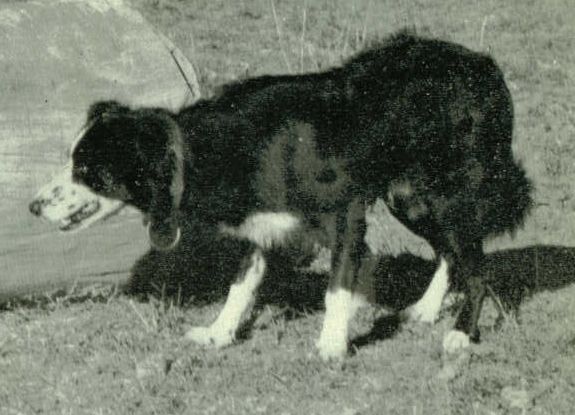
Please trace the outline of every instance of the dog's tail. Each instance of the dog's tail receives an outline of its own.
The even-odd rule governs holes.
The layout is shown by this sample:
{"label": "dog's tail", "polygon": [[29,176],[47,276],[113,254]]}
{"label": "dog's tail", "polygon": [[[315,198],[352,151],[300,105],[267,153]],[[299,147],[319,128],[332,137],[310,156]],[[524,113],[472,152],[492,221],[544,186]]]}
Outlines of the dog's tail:
{"label": "dog's tail", "polygon": [[505,169],[492,178],[490,185],[485,188],[487,192],[491,193],[487,199],[492,201],[492,207],[484,223],[490,234],[499,234],[505,232],[513,232],[524,223],[525,219],[533,205],[532,193],[533,191],[533,186],[520,163],[512,162],[507,164]]}

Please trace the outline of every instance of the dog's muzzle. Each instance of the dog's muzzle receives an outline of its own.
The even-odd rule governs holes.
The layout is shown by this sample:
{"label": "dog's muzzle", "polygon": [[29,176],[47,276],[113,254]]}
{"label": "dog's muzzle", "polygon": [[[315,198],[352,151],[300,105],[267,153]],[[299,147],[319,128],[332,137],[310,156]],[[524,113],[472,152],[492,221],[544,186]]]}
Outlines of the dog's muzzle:
{"label": "dog's muzzle", "polygon": [[33,215],[57,224],[60,230],[65,232],[83,229],[120,211],[125,206],[122,202],[105,198],[95,194],[88,187],[72,182],[71,166],[69,165],[50,182],[41,188],[34,199],[28,206],[30,211]]}

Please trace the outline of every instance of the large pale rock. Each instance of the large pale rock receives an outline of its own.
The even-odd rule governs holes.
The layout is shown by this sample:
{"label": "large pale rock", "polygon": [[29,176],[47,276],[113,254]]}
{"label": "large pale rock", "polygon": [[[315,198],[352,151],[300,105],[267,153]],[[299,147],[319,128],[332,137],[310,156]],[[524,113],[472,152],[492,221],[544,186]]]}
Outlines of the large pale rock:
{"label": "large pale rock", "polygon": [[193,68],[175,47],[155,30],[136,12],[118,0],[95,0],[73,1],[60,0],[45,2],[15,2],[0,6],[0,198],[0,297],[66,283],[111,277],[118,280],[125,277],[134,260],[147,249],[147,241],[138,214],[122,215],[76,234],[58,232],[53,224],[43,223],[29,213],[27,206],[37,190],[62,168],[67,159],[67,151],[75,135],[82,125],[88,106],[97,99],[117,99],[132,105],[159,105],[175,109],[198,98],[199,93]]}

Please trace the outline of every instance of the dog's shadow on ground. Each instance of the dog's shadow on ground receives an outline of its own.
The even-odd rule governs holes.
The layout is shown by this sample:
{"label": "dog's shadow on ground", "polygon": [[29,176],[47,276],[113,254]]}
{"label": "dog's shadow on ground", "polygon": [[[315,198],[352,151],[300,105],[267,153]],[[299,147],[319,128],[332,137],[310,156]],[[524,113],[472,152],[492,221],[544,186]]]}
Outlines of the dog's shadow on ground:
{"label": "dog's shadow on ground", "polygon": [[[128,291],[132,294],[161,297],[180,304],[195,306],[221,301],[226,296],[243,256],[248,252],[249,246],[240,241],[218,237],[216,232],[203,226],[185,230],[183,240],[175,250],[167,252],[151,251],[135,263]],[[490,274],[490,288],[506,310],[514,314],[525,299],[536,292],[559,289],[575,282],[575,248],[539,245],[523,248],[503,250],[488,254],[485,272]],[[269,265],[266,279],[260,290],[258,303],[277,305],[290,311],[285,318],[296,318],[310,311],[321,310],[328,280],[326,275],[297,271],[289,257],[292,253],[287,253]],[[401,310],[419,299],[429,283],[436,267],[436,263],[410,254],[403,254],[398,257],[380,257],[375,272],[375,297],[377,303],[393,310]],[[378,319],[370,332],[355,339],[351,345],[357,347],[391,337],[397,332],[402,321],[396,312]],[[242,337],[249,337],[249,330],[242,330]]]}
{"label": "dog's shadow on ground", "polygon": [[[249,252],[250,246],[244,242],[219,236],[219,232],[215,229],[200,223],[184,223],[181,243],[171,251],[150,251],[134,263],[130,283],[124,288],[127,294],[144,298],[155,297],[183,306],[197,306],[209,304],[223,300],[227,294],[243,258]],[[485,272],[489,274],[490,288],[510,314],[515,314],[524,300],[539,291],[551,291],[560,289],[575,282],[575,248],[558,246],[537,245],[529,247],[497,251],[486,256]],[[294,320],[311,312],[322,310],[328,282],[327,275],[303,271],[311,257],[293,252],[277,252],[276,261],[269,261],[267,276],[260,290],[258,305],[279,305],[281,310],[287,310],[283,317]],[[376,303],[392,310],[401,310],[418,300],[424,293],[436,268],[436,263],[410,254],[403,254],[397,257],[380,257],[374,272],[374,287]],[[391,313],[375,321],[369,332],[354,339],[352,344],[355,348],[394,336],[402,325],[399,313]],[[243,328],[240,338],[250,337],[249,324]],[[103,301],[107,301],[108,296],[103,296]]]}
{"label": "dog's shadow on ground", "polygon": [[[537,292],[558,290],[575,282],[575,248],[557,246],[537,245],[523,248],[502,250],[487,254],[484,272],[488,274],[490,289],[505,312],[513,316],[517,316],[521,304]],[[379,304],[400,310],[417,300],[423,293],[435,269],[435,263],[407,254],[395,258],[383,258],[377,269],[376,299]],[[370,343],[392,337],[398,330],[402,321],[400,314],[394,313],[376,320],[370,332],[353,340],[352,345],[358,348]]]}

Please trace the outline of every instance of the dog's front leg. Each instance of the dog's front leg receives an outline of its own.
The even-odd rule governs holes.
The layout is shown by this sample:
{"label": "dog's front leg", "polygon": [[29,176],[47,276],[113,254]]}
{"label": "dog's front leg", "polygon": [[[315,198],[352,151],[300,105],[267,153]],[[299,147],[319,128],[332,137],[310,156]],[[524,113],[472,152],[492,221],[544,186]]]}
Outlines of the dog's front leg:
{"label": "dog's front leg", "polygon": [[354,296],[354,287],[356,283],[361,261],[367,249],[365,241],[366,224],[365,219],[366,204],[360,200],[354,200],[344,211],[338,212],[336,224],[336,242],[333,250],[331,278],[325,298],[325,304],[326,310],[321,334],[316,344],[319,350],[320,357],[324,360],[340,360],[346,356],[348,341],[348,324],[355,314],[356,308]]}
{"label": "dog's front leg", "polygon": [[186,333],[185,337],[201,345],[219,348],[227,346],[233,343],[238,328],[242,320],[242,317],[250,311],[253,305],[257,291],[264,277],[266,269],[266,261],[261,248],[256,248],[252,253],[243,260],[235,282],[232,285],[229,292],[224,307],[213,324],[208,327],[195,327],[191,329]]}

